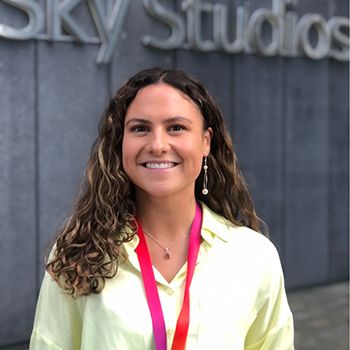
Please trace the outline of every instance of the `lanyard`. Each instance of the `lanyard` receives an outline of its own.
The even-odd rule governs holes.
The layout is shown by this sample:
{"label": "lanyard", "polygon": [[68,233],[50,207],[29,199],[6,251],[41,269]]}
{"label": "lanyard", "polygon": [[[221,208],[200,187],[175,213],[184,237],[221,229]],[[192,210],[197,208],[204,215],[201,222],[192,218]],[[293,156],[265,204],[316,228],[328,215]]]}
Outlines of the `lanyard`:
{"label": "lanyard", "polygon": [[[144,234],[140,224],[138,221],[138,229],[137,233],[139,237],[139,244],[135,250],[137,254],[140,265],[143,281],[152,321],[156,350],[166,350],[167,347],[165,322],[154,275],[151,261]],[[187,272],[184,296],[183,304],[177,322],[172,348],[172,350],[183,350],[185,346],[189,326],[190,314],[190,295],[189,291],[196,263],[201,240],[200,232],[202,221],[202,214],[200,206],[196,203],[196,213],[191,227],[189,243],[188,256]]]}

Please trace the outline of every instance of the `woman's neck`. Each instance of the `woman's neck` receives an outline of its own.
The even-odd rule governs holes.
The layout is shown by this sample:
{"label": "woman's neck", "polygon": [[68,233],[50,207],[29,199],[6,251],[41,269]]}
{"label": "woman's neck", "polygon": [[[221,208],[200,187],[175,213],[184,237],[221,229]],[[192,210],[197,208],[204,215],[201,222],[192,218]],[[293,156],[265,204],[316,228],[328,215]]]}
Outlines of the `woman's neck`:
{"label": "woman's neck", "polygon": [[143,229],[155,238],[165,242],[171,242],[189,232],[195,213],[196,202],[194,194],[185,199],[182,195],[178,197],[174,196],[166,198],[157,198],[144,195],[138,195],[136,200],[137,214],[138,218],[142,225]]}

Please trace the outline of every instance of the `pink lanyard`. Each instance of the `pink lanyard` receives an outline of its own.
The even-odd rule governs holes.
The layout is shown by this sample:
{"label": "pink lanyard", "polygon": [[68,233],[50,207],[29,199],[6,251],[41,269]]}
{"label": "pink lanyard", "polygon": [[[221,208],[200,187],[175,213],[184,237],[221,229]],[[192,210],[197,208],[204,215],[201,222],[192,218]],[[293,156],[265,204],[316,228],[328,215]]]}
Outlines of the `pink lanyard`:
{"label": "pink lanyard", "polygon": [[[142,227],[138,221],[138,229],[137,233],[139,237],[139,244],[135,250],[137,254],[141,269],[144,286],[152,320],[155,343],[157,350],[166,350],[167,346],[166,337],[166,332],[164,318],[157,288],[150,257]],[[189,244],[186,282],[184,296],[183,305],[178,318],[173,342],[172,346],[172,350],[184,350],[189,326],[190,314],[190,295],[189,291],[195,267],[200,245],[201,239],[200,231],[202,222],[202,214],[200,206],[196,203],[196,213],[191,228]]]}

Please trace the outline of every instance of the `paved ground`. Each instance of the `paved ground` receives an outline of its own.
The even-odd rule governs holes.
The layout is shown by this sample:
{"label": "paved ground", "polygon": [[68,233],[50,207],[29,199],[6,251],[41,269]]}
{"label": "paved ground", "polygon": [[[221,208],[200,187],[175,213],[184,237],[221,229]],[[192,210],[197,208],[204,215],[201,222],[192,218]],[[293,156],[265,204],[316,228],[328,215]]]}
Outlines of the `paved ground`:
{"label": "paved ground", "polygon": [[292,292],[288,295],[289,302],[294,315],[295,331],[295,350],[349,350],[349,283],[347,282],[300,291]]}
{"label": "paved ground", "polygon": [[[288,295],[289,302],[294,315],[295,331],[295,350],[349,350],[349,282],[338,283],[338,284],[291,292]],[[3,349],[4,350],[27,350],[27,346],[19,346]]]}

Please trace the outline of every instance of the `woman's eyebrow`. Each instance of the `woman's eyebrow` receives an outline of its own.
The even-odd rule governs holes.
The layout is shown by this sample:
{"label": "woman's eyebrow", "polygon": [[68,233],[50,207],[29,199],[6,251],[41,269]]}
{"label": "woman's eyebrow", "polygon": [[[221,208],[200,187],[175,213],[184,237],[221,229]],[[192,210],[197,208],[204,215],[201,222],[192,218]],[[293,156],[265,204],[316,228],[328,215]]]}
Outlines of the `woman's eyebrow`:
{"label": "woman's eyebrow", "polygon": [[131,123],[136,123],[151,124],[151,122],[149,120],[141,118],[133,118],[129,120],[125,123],[125,127],[126,126]]}
{"label": "woman's eyebrow", "polygon": [[169,118],[163,121],[165,122],[162,123],[166,123],[181,122],[187,122],[192,124],[192,120],[188,118],[181,116],[176,116]]}
{"label": "woman's eyebrow", "polygon": [[[191,119],[181,116],[176,116],[165,119],[162,123],[165,124],[167,124],[177,122],[187,122],[192,124],[193,123]],[[152,124],[152,122],[146,119],[137,117],[135,118],[130,119],[125,123],[125,127],[126,126],[131,123],[137,123],[148,124]]]}

